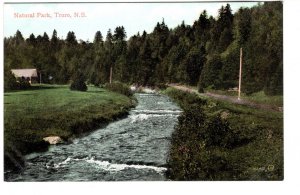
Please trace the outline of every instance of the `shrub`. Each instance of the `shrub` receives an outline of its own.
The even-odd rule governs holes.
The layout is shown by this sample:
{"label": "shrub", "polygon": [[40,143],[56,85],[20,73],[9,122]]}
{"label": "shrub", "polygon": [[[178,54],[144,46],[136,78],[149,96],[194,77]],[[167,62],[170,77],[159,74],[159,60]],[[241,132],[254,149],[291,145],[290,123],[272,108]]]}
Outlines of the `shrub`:
{"label": "shrub", "polygon": [[5,91],[16,90],[20,90],[29,89],[31,86],[28,80],[23,77],[17,80],[11,71],[5,71],[4,76],[4,89]]}
{"label": "shrub", "polygon": [[174,89],[172,88],[168,88],[165,92],[165,93],[180,105],[183,110],[184,108],[184,110],[189,107],[193,107],[193,106],[198,104],[199,105],[205,105],[207,101],[201,98],[196,94]]}
{"label": "shrub", "polygon": [[83,91],[87,91],[87,85],[85,84],[85,80],[83,74],[81,72],[77,72],[74,77],[73,80],[73,81],[70,87],[71,90]]}
{"label": "shrub", "polygon": [[228,163],[227,156],[228,151],[234,143],[229,139],[233,134],[232,130],[229,128],[229,124],[218,115],[209,116],[203,112],[203,108],[199,105],[196,104],[192,107],[188,107],[178,119],[178,124],[172,136],[171,143],[172,145],[168,161],[169,169],[167,173],[168,177],[175,180],[221,180],[233,178],[236,173],[233,169],[230,163]]}
{"label": "shrub", "polygon": [[110,84],[109,83],[105,84],[104,88],[108,89],[108,90],[122,94],[126,96],[131,97],[133,94],[128,85],[118,82],[114,82]]}
{"label": "shrub", "polygon": [[198,90],[199,93],[204,93],[204,91],[203,87],[199,85]]}
{"label": "shrub", "polygon": [[16,82],[16,79],[14,75],[13,75],[11,71],[6,71],[4,75],[4,90],[7,91],[11,90],[15,90],[19,89],[19,84],[20,83]]}
{"label": "shrub", "polygon": [[242,157],[234,158],[231,157],[235,148],[248,144],[254,137],[244,132],[246,128],[238,126],[233,126],[226,118],[222,117],[220,111],[212,112],[207,112],[209,102],[201,99],[197,94],[192,94],[172,89],[167,89],[166,93],[178,102],[184,111],[178,118],[178,123],[172,135],[170,153],[168,159],[168,168],[167,175],[170,179],[177,180],[233,180],[238,178],[241,179],[241,172],[246,171],[246,166],[238,165]]}
{"label": "shrub", "polygon": [[163,90],[167,88],[167,85],[164,83],[158,83],[157,82],[156,87],[158,87],[158,88]]}
{"label": "shrub", "polygon": [[31,86],[28,80],[23,77],[20,79],[19,80],[19,89],[29,89]]}
{"label": "shrub", "polygon": [[232,178],[235,173],[232,168],[227,159],[227,146],[231,144],[228,141],[227,136],[231,136],[231,130],[229,127],[227,122],[222,120],[219,115],[211,116],[210,117],[206,115],[200,105],[195,105],[192,107],[186,108],[182,115],[178,119],[178,124],[172,136],[171,143],[172,145],[168,161],[169,169],[167,173],[168,177],[175,180],[222,180]]}

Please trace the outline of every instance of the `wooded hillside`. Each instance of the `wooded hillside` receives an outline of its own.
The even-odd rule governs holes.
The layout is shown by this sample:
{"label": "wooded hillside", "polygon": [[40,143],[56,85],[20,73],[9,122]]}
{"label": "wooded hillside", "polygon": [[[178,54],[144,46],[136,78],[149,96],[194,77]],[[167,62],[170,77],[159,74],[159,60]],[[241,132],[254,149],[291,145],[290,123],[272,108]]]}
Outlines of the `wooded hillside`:
{"label": "wooded hillside", "polygon": [[283,7],[282,2],[267,2],[251,8],[241,8],[233,15],[229,4],[220,8],[217,18],[208,15],[204,10],[192,26],[183,23],[172,29],[168,28],[164,21],[158,22],[152,33],[142,32],[127,39],[125,30],[123,26],[117,26],[113,32],[109,28],[105,40],[101,32],[97,30],[93,43],[77,40],[74,32],[69,32],[65,40],[58,38],[56,30],[54,30],[51,39],[46,33],[36,36],[32,34],[25,40],[19,29],[14,36],[4,38],[4,53],[5,77],[12,68],[36,68],[42,72],[42,79],[44,83],[53,83],[62,84],[69,83],[78,72],[84,75],[86,82],[97,85],[109,82],[110,67],[113,67],[113,80],[118,81],[143,85],[154,85],[173,82],[197,86],[201,88],[226,89],[238,86],[239,58],[239,53],[241,46],[243,50],[243,92],[248,94],[263,90],[267,95],[282,94],[283,89]]}

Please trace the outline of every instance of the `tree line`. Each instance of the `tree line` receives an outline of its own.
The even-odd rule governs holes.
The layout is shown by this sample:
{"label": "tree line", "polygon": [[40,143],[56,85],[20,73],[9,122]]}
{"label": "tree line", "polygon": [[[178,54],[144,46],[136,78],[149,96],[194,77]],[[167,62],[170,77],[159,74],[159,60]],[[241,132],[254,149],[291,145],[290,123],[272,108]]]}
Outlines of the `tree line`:
{"label": "tree line", "polygon": [[243,92],[250,94],[262,90],[269,95],[283,94],[283,21],[282,2],[265,2],[250,8],[240,8],[234,15],[229,4],[220,8],[217,17],[208,16],[205,9],[192,25],[187,25],[183,22],[173,29],[168,27],[163,20],[157,24],[152,32],[138,33],[127,39],[125,28],[121,26],[116,27],[113,32],[110,28],[104,38],[100,30],[96,32],[93,42],[78,40],[74,32],[68,32],[66,39],[60,39],[57,35],[57,30],[53,31],[51,38],[46,34],[36,36],[32,33],[29,38],[25,39],[19,29],[13,37],[4,37],[4,60],[5,76],[12,68],[37,68],[42,74],[42,82],[49,83],[65,84],[79,77],[91,84],[100,85],[108,82],[111,68],[113,73],[113,80],[131,84],[145,85],[152,86],[167,83],[180,83],[199,87],[199,89],[211,88],[224,90],[238,86],[239,66],[239,50],[243,47]]}

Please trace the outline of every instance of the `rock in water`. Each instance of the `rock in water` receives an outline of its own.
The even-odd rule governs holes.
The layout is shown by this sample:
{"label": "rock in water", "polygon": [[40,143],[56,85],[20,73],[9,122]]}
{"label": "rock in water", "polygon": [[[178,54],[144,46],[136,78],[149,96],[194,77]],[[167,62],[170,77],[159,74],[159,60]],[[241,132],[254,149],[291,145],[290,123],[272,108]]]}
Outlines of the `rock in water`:
{"label": "rock in water", "polygon": [[63,143],[63,140],[58,136],[51,136],[43,138],[44,141],[49,142],[49,144],[54,145],[56,144]]}

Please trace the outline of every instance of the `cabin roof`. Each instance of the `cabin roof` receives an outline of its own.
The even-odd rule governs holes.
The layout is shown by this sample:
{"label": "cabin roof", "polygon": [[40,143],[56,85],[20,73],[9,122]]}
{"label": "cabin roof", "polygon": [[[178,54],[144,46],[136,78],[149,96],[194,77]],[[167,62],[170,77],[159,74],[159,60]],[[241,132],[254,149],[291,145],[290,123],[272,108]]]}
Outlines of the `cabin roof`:
{"label": "cabin roof", "polygon": [[11,70],[13,74],[17,77],[37,77],[37,70],[35,69],[13,69]]}

